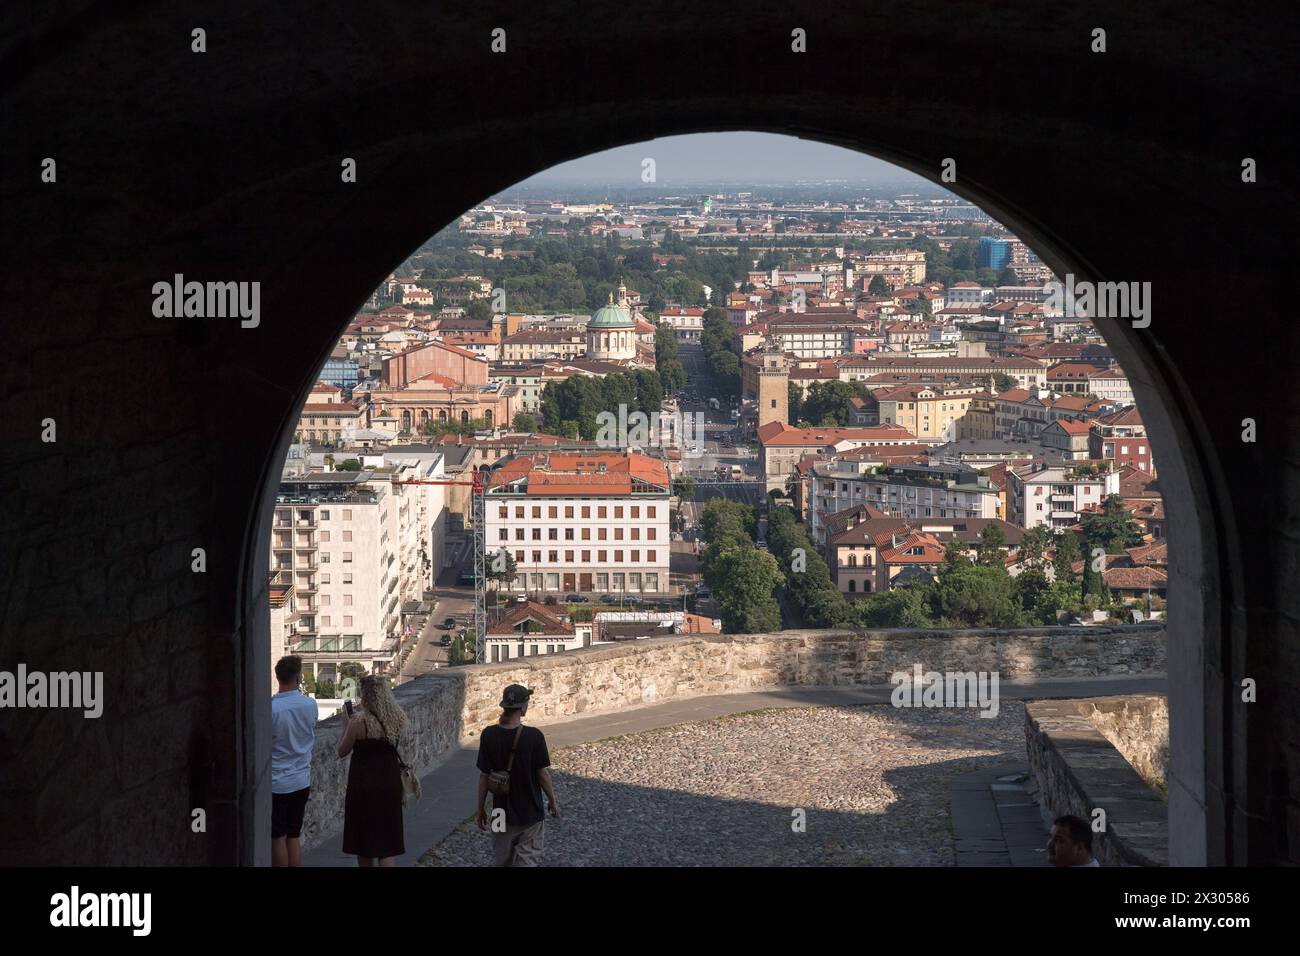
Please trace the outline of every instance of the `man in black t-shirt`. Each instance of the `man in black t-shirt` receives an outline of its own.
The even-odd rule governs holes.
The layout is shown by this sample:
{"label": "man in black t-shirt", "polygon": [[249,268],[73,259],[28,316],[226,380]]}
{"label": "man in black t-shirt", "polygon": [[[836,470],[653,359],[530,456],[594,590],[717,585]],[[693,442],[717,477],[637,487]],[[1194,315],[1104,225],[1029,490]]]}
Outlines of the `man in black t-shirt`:
{"label": "man in black t-shirt", "polygon": [[505,689],[500,705],[503,712],[498,724],[485,728],[481,734],[477,762],[479,771],[476,822],[481,831],[488,828],[489,818],[484,806],[488,790],[488,774],[509,769],[510,784],[508,796],[503,797],[494,794],[491,827],[493,835],[493,862],[495,866],[539,866],[541,861],[544,822],[543,791],[547,799],[551,816],[559,818],[559,809],[549,773],[550,759],[544,735],[539,729],[522,725],[532,690],[514,683]]}

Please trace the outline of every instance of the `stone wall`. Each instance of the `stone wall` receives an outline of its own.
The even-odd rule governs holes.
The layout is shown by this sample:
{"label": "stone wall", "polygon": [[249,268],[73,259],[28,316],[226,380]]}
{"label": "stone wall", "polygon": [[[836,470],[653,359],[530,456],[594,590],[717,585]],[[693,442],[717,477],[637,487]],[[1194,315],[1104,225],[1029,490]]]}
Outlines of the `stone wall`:
{"label": "stone wall", "polygon": [[1084,714],[1128,762],[1145,782],[1163,796],[1167,795],[1167,776],[1169,757],[1169,710],[1166,696],[1153,694],[1091,699],[1083,703],[1092,709]]}
{"label": "stone wall", "polygon": [[[1167,746],[1167,706],[1162,699],[1157,705],[1152,694],[1128,699],[1120,697],[1030,702],[1026,704],[1026,743],[1031,773],[1039,801],[1052,817],[1071,813],[1091,822],[1094,809],[1099,807],[1106,812],[1106,831],[1093,834],[1093,852],[1103,866],[1168,866],[1168,814],[1162,795],[1151,788],[1097,725],[1103,724],[1122,741],[1125,747],[1154,769],[1162,736]],[[1159,728],[1159,714],[1166,714],[1163,732]]]}
{"label": "stone wall", "polygon": [[[808,630],[752,635],[697,635],[638,640],[513,661],[436,671],[399,687],[396,695],[411,719],[411,728],[401,744],[404,757],[423,773],[458,742],[471,743],[482,728],[497,719],[502,688],[518,682],[535,690],[528,719],[540,723],[695,696],[789,685],[820,686],[853,684],[886,685],[891,675],[920,663],[925,670],[997,671],[1002,682],[1164,672],[1166,632],[1157,625],[1140,625],[1115,628],[1048,628],[1007,631],[852,631]],[[305,846],[313,845],[341,826],[346,764],[334,755],[339,723],[336,718],[319,723],[310,802],[303,837]]]}

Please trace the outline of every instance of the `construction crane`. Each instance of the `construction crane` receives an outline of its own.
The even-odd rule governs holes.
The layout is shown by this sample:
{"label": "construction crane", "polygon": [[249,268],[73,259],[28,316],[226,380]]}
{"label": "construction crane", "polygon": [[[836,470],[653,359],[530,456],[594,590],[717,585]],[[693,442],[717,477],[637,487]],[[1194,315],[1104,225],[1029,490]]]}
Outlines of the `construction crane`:
{"label": "construction crane", "polygon": [[474,470],[472,480],[440,479],[398,479],[394,484],[403,485],[470,486],[472,499],[471,518],[473,526],[473,545],[475,599],[474,604],[475,663],[484,663],[486,655],[485,633],[486,623],[485,528],[485,515],[484,500],[486,483],[482,471]]}

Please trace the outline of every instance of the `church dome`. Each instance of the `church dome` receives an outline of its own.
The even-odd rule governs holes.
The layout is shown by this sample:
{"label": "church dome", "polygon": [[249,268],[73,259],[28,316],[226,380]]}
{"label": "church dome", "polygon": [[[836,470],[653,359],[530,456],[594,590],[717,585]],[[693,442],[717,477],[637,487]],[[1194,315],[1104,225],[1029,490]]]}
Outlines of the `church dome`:
{"label": "church dome", "polygon": [[615,304],[611,302],[597,310],[592,316],[587,325],[587,329],[635,329],[635,323],[629,311]]}

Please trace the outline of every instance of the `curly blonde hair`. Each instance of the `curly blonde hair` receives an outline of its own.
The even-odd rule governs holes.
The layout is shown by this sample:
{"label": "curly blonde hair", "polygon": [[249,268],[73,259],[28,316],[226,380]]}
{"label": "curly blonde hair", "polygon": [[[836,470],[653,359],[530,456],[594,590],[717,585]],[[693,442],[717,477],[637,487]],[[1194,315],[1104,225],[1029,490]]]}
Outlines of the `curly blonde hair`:
{"label": "curly blonde hair", "polygon": [[393,696],[386,677],[379,675],[367,675],[361,679],[360,690],[360,699],[362,706],[362,717],[365,722],[367,737],[374,738],[387,737],[391,742],[395,743],[407,725],[407,717]]}

